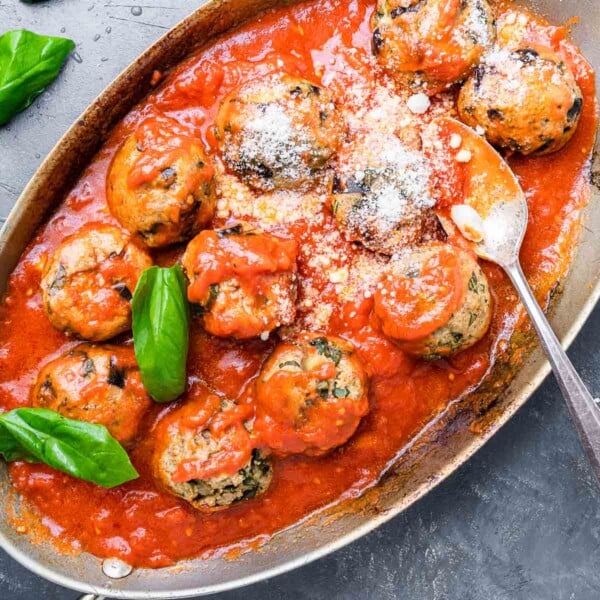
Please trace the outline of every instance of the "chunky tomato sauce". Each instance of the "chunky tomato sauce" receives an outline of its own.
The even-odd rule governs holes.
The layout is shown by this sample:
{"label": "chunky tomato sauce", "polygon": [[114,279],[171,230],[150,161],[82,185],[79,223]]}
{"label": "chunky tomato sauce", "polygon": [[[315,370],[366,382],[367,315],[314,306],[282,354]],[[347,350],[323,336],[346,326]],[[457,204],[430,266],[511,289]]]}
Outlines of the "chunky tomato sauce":
{"label": "chunky tomato sauce", "polygon": [[297,245],[294,240],[281,240],[275,237],[255,236],[236,237],[219,239],[219,235],[213,231],[206,231],[199,234],[194,242],[194,254],[193,272],[199,274],[188,289],[188,298],[190,302],[203,302],[210,286],[235,276],[243,285],[254,286],[258,280],[257,275],[294,269],[297,253]]}
{"label": "chunky tomato sauce", "polygon": [[461,261],[464,257],[449,245],[438,254],[428,259],[423,266],[419,275],[408,278],[397,278],[390,282],[383,282],[384,295],[376,292],[374,312],[375,316],[389,315],[389,324],[382,323],[381,329],[388,336],[401,340],[417,340],[430,334],[445,324],[458,309],[464,300],[471,271],[468,266],[461,268]]}
{"label": "chunky tomato sauce", "polygon": [[[479,384],[525,322],[514,291],[498,267],[483,264],[493,293],[494,311],[490,333],[476,345],[452,358],[428,363],[405,355],[371,326],[372,297],[340,303],[334,286],[306,256],[337,225],[325,206],[319,222],[293,221],[272,228],[283,238],[293,239],[309,251],[299,255],[299,277],[319,289],[321,300],[335,306],[326,332],[353,341],[370,378],[370,411],[349,443],[325,456],[275,458],[273,483],[264,495],[216,513],[204,514],[156,487],[150,471],[151,434],[157,422],[187,398],[168,406],[155,405],[145,419],[138,444],[130,453],[141,478],[110,491],[64,475],[44,466],[13,462],[9,470],[16,489],[41,517],[51,536],[76,550],[85,550],[101,557],[118,557],[135,566],[160,567],[274,533],[318,509],[344,497],[355,496],[375,481],[398,453],[440,410]],[[107,169],[119,143],[144,119],[158,110],[182,122],[214,150],[212,127],[220,100],[247,78],[278,69],[322,83],[338,97],[358,81],[367,84],[383,76],[367,60],[371,53],[371,18],[374,0],[314,0],[304,4],[270,11],[188,59],[166,77],[162,85],[124,119],[68,196],[31,242],[9,281],[8,292],[0,310],[0,406],[5,410],[30,404],[30,389],[40,366],[77,343],[52,327],[41,304],[40,277],[45,259],[62,239],[90,221],[117,224],[107,210],[105,191]],[[547,41],[571,63],[584,96],[583,114],[575,136],[561,152],[538,158],[511,157],[510,162],[525,190],[530,210],[530,224],[521,255],[524,269],[540,300],[546,304],[558,281],[565,276],[579,232],[580,212],[588,200],[589,161],[597,125],[593,70],[566,38],[564,28],[547,28]],[[211,337],[193,322],[188,370],[190,386],[203,382],[230,397],[252,401],[251,383],[276,343],[273,339],[242,342]],[[357,252],[351,244],[336,241],[334,263]],[[159,156],[156,164],[140,164],[133,176],[144,179],[161,167]],[[182,249],[154,253],[158,264],[173,264]],[[33,521],[24,526],[34,530]]]}

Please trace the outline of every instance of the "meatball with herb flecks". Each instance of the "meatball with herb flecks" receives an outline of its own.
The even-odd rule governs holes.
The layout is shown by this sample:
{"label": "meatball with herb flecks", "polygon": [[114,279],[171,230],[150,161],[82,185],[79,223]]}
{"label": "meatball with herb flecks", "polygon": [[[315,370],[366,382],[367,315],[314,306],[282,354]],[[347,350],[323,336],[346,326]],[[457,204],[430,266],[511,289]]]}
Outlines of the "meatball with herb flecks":
{"label": "meatball with herb flecks", "polygon": [[477,64],[483,54],[492,44],[495,36],[494,17],[488,0],[379,0],[372,20],[373,34],[373,50],[383,68],[398,82],[429,95],[433,95],[466,78]]}
{"label": "meatball with herb flecks", "polygon": [[251,186],[261,191],[271,191],[278,188],[291,189],[307,189],[313,187],[323,169],[342,143],[344,135],[344,123],[329,93],[323,88],[308,81],[283,74],[272,74],[267,77],[246,82],[222,101],[216,121],[216,136],[224,159],[229,168]]}
{"label": "meatball with herb flecks", "polygon": [[104,425],[117,440],[125,445],[130,444],[136,437],[141,420],[152,403],[143,386],[132,348],[108,345],[100,346],[89,344],[80,344],[47,364],[40,371],[32,391],[32,406],[54,410],[68,418]]}
{"label": "meatball with herb flecks", "polygon": [[496,146],[526,155],[551,153],[563,147],[575,132],[583,105],[582,94],[570,69],[559,56],[549,51],[530,48],[510,49],[500,48],[489,54],[462,88],[458,100],[458,109],[461,120],[470,126],[482,128],[488,141]]}
{"label": "meatball with herb flecks", "polygon": [[367,377],[351,343],[339,338],[313,333],[305,333],[291,340],[280,343],[268,359],[256,381],[256,410],[255,431],[263,443],[279,454],[304,453],[310,455],[321,455],[345,443],[355,432],[362,418],[369,410]]}
{"label": "meatball with herb flecks", "polygon": [[491,298],[487,279],[475,257],[469,252],[447,244],[434,244],[420,247],[391,261],[384,271],[374,296],[374,315],[383,333],[393,340],[400,348],[408,353],[431,360],[449,356],[470,347],[482,338],[487,331],[491,320]]}
{"label": "meatball with herb flecks", "polygon": [[183,269],[189,281],[188,296],[194,313],[200,316],[207,331],[216,336],[244,339],[266,335],[278,327],[292,324],[296,314],[297,278],[296,270],[297,244],[294,240],[287,240],[259,231],[246,224],[238,224],[221,230],[205,230],[189,243],[182,259]]}
{"label": "meatball with herb flecks", "polygon": [[89,224],[63,240],[47,263],[42,278],[41,285],[44,305],[49,319],[55,328],[89,341],[103,341],[131,329],[131,309],[130,302],[139,277],[144,270],[152,265],[152,260],[144,248],[118,228],[100,224]]}
{"label": "meatball with herb flecks", "polygon": [[154,473],[164,489],[188,502],[198,509],[204,511],[218,510],[261,494],[268,488],[272,477],[272,469],[269,461],[258,448],[250,432],[248,424],[253,412],[251,406],[234,402],[210,393],[206,389],[196,390],[187,402],[167,415],[159,424],[155,433],[157,441],[153,462]]}
{"label": "meatball with herb flecks", "polygon": [[112,213],[127,230],[139,234],[148,246],[161,247],[189,239],[210,223],[215,211],[216,199],[213,169],[206,155],[201,141],[176,121],[170,118],[154,116],[143,120],[134,133],[127,138],[116,154],[111,165],[107,182],[107,202]]}
{"label": "meatball with herb flecks", "polygon": [[394,135],[374,134],[365,136],[358,136],[352,145],[347,146],[340,154],[336,174],[332,210],[339,226],[349,241],[359,242],[372,251],[391,255],[409,246],[436,238],[442,233],[433,209],[435,202],[430,193],[430,170],[420,150],[407,145]]}

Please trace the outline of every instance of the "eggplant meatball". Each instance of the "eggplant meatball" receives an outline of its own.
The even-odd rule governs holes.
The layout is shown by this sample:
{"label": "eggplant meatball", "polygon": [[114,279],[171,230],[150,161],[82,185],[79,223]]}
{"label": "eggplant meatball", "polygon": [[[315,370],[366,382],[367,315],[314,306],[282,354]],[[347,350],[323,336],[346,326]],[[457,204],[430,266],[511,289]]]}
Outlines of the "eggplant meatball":
{"label": "eggplant meatball", "polygon": [[216,201],[213,169],[206,156],[201,141],[194,137],[174,120],[164,117],[149,117],[140,124],[135,132],[127,138],[114,157],[107,179],[107,202],[112,213],[126,229],[141,236],[148,246],[161,247],[189,239],[210,223],[215,211]]}
{"label": "eggplant meatball", "polygon": [[373,34],[373,50],[379,61],[387,72],[401,84],[432,95],[467,77],[493,42],[495,36],[494,17],[488,0],[378,0],[377,8],[372,20]]}
{"label": "eggplant meatball", "polygon": [[350,241],[359,242],[372,251],[391,255],[408,246],[438,237],[441,230],[433,209],[435,202],[429,193],[430,181],[430,171],[420,150],[408,147],[395,136],[377,134],[373,136],[359,137],[353,146],[349,146],[340,153],[335,181],[332,209],[339,226]]}
{"label": "eggplant meatball", "polygon": [[339,338],[312,333],[305,333],[296,338],[278,345],[265,364],[256,382],[256,411],[255,430],[262,442],[280,455],[303,453],[310,455],[320,455],[343,444],[354,434],[362,418],[369,411],[367,376],[355,353],[352,344]]}
{"label": "eggplant meatball", "polygon": [[332,99],[326,90],[310,82],[284,74],[277,74],[245,83],[222,101],[216,121],[216,136],[224,159],[228,166],[248,184],[261,191],[271,191],[277,188],[294,189],[307,189],[313,186],[319,171],[323,169],[341,144],[344,136],[344,123]]}
{"label": "eggplant meatball", "polygon": [[582,94],[569,67],[554,53],[528,48],[522,48],[514,50],[499,49],[489,54],[461,90],[458,100],[459,117],[469,126],[483,128],[486,138],[494,145],[527,155],[552,153],[563,147],[575,132],[583,105]]}
{"label": "eggplant meatball", "polygon": [[205,329],[214,336],[244,339],[266,335],[277,327],[292,324],[296,314],[297,278],[296,271],[297,243],[293,240],[285,240],[256,230],[245,224],[239,224],[225,229],[203,231],[190,242],[182,259],[183,269],[189,281],[188,297],[196,314],[202,318]]}
{"label": "eggplant meatball", "polygon": [[240,501],[252,498],[263,493],[269,486],[272,476],[272,469],[269,461],[256,447],[251,434],[247,428],[253,412],[249,405],[240,405],[204,391],[168,415],[159,425],[156,433],[158,442],[153,461],[153,467],[156,478],[167,491],[187,501],[201,511],[211,511],[221,509]]}
{"label": "eggplant meatball", "polygon": [[374,296],[374,314],[384,334],[394,340],[400,348],[408,353],[428,359],[436,359],[449,356],[472,346],[484,336],[488,329],[491,319],[491,300],[488,282],[475,257],[471,253],[453,246],[444,244],[431,244],[408,253],[389,263]]}
{"label": "eggplant meatball", "polygon": [[89,224],[65,239],[59,246],[45,267],[41,283],[44,306],[51,322],[57,329],[90,341],[104,341],[128,330],[131,326],[131,310],[130,301],[139,277],[144,270],[153,264],[147,252],[131,238],[115,227],[99,224]]}
{"label": "eggplant meatball", "polygon": [[124,445],[130,444],[136,437],[141,420],[152,403],[143,386],[132,348],[107,345],[99,346],[88,344],[80,344],[47,364],[40,371],[32,391],[32,406],[54,410],[68,418],[104,425],[115,438]]}

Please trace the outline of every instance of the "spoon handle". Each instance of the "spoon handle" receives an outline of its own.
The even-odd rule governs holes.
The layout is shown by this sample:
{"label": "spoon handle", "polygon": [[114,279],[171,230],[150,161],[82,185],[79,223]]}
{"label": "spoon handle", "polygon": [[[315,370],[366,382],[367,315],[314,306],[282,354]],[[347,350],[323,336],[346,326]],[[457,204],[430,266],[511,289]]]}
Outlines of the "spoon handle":
{"label": "spoon handle", "polygon": [[572,418],[578,431],[581,443],[597,478],[600,482],[600,409],[582,381],[553,331],[545,315],[534,296],[518,261],[508,265],[503,266],[518,292],[522,301],[530,316],[540,338],[545,351],[567,404]]}

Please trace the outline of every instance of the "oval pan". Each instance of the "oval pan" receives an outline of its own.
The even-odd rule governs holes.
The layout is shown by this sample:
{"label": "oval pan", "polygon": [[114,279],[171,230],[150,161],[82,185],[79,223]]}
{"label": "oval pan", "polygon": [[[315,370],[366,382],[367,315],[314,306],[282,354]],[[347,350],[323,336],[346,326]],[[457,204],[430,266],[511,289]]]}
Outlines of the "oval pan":
{"label": "oval pan", "polygon": [[[359,538],[401,512],[451,474],[499,430],[531,395],[550,371],[540,353],[533,353],[521,369],[505,394],[483,414],[479,411],[497,393],[493,386],[511,374],[495,372],[487,386],[451,406],[423,431],[404,451],[379,484],[357,499],[345,502],[277,535],[258,551],[245,553],[234,561],[222,559],[198,560],[181,563],[176,570],[137,570],[121,580],[110,580],[102,572],[100,560],[86,553],[76,557],[59,555],[49,544],[32,545],[25,536],[18,535],[8,523],[11,502],[14,497],[4,466],[0,469],[0,489],[5,499],[0,510],[0,543],[5,550],[30,570],[56,583],[79,591],[119,598],[160,599],[189,597],[219,592],[255,582],[304,565]],[[110,130],[149,90],[153,70],[170,68],[197,47],[196,39],[206,42],[267,8],[290,3],[274,0],[211,0],[165,35],[120,75],[74,124],[49,155],[19,198],[0,235],[0,291],[5,289],[8,277],[39,224],[57,204],[107,137]],[[591,312],[600,294],[600,247],[593,232],[600,230],[600,191],[596,188],[584,216],[586,223],[564,292],[555,304],[552,321],[557,332],[567,344],[571,342]],[[600,34],[600,13],[596,8],[596,0],[535,0],[534,5],[555,22],[564,22],[574,14],[585,15],[585,20],[575,29],[574,38],[594,65],[600,71],[600,47],[595,41]],[[477,418],[486,423],[483,431],[477,435],[469,425]]]}

